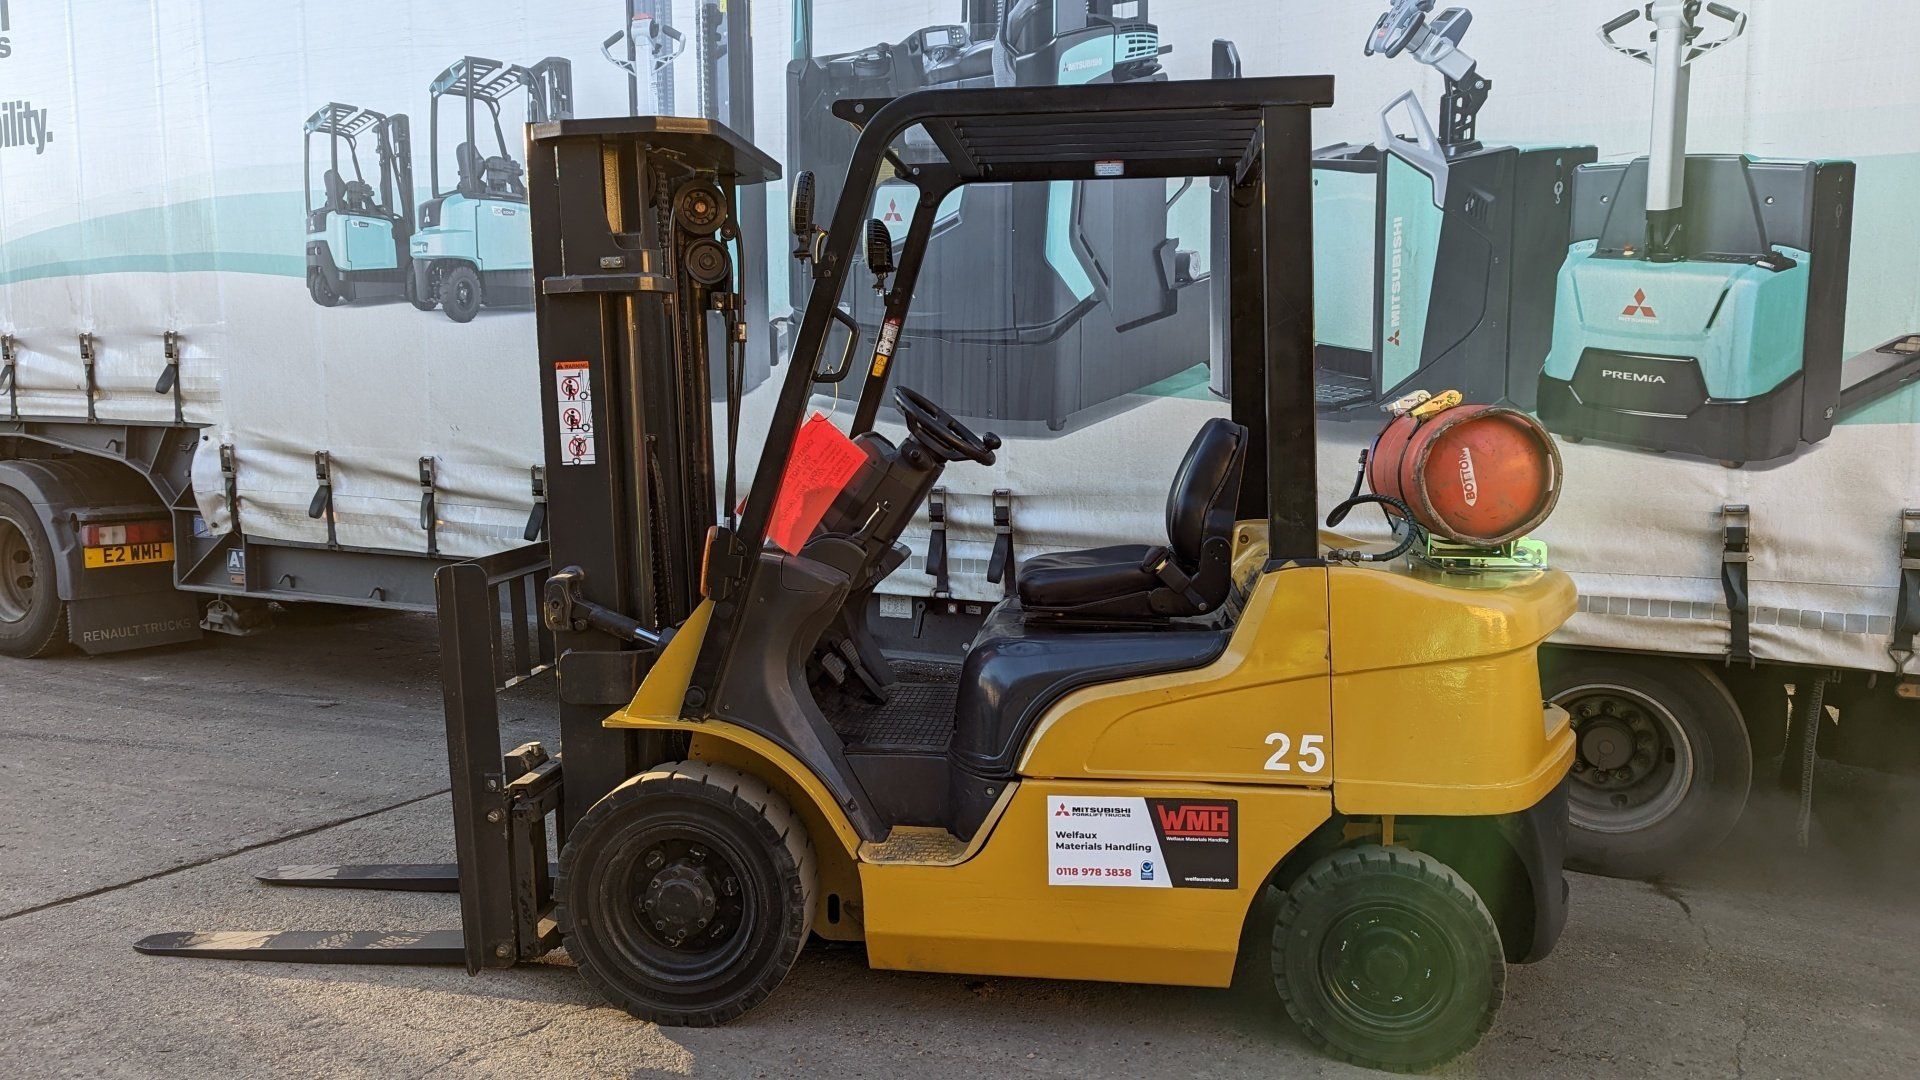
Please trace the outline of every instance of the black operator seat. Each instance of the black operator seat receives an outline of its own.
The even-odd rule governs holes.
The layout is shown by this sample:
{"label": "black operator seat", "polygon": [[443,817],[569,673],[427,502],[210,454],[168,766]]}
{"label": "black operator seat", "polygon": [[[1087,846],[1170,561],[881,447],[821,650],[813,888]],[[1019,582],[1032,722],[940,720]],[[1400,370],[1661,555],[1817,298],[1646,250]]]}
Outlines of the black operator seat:
{"label": "black operator seat", "polygon": [[1245,426],[1217,417],[1201,427],[1175,476],[1166,509],[1167,546],[1127,545],[1040,555],[1022,562],[1018,576],[1019,597],[1026,614],[1127,619],[1190,617],[1215,611],[1225,602],[1231,587],[1232,536],[1249,435]]}
{"label": "black operator seat", "polygon": [[463,142],[458,145],[455,154],[457,169],[457,192],[470,199],[478,199],[483,197],[482,176],[485,160],[472,142]]}
{"label": "black operator seat", "polygon": [[323,175],[323,184],[325,192],[325,203],[323,209],[338,213],[344,213],[347,209],[347,185],[340,173],[334,169],[327,169]]}

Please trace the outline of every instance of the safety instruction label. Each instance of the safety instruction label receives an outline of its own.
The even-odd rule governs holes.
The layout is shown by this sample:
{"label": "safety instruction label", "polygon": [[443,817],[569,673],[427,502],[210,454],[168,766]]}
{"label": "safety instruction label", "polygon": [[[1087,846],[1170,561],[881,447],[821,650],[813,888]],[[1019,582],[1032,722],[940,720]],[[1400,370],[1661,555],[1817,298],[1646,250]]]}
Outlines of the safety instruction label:
{"label": "safety instruction label", "polygon": [[556,430],[559,441],[559,455],[562,465],[592,465],[596,462],[591,403],[592,395],[590,368],[588,361],[558,361],[555,366],[556,389]]}
{"label": "safety instruction label", "polygon": [[1237,803],[1232,800],[1189,800],[1091,796],[1049,795],[1047,801],[1049,845],[1048,878],[1052,886],[1078,886],[1233,889],[1237,887]]}

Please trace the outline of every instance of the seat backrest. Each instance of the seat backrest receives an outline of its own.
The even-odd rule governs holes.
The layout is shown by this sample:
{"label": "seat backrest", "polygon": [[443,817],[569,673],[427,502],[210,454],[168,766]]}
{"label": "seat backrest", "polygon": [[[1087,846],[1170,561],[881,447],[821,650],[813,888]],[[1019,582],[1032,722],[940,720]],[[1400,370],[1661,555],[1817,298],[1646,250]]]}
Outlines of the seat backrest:
{"label": "seat backrest", "polygon": [[339,172],[334,169],[329,169],[322,175],[326,201],[323,208],[336,212],[343,212],[347,209],[346,196],[346,184]]}
{"label": "seat backrest", "polygon": [[479,198],[483,196],[482,175],[485,160],[472,142],[461,142],[456,149],[457,178],[457,191],[470,198]]}
{"label": "seat backrest", "polygon": [[1166,510],[1168,541],[1178,564],[1189,569],[1199,562],[1204,544],[1209,538],[1230,536],[1235,520],[1249,433],[1245,427],[1225,418],[1215,418],[1202,425],[1173,480]]}

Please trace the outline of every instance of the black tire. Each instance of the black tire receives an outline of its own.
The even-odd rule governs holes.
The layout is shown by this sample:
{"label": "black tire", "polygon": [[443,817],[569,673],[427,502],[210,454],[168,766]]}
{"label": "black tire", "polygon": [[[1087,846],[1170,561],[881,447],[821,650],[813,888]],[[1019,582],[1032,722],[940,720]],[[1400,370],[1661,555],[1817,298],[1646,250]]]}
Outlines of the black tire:
{"label": "black tire", "polygon": [[1544,696],[1570,711],[1578,740],[1570,794],[1569,867],[1611,877],[1642,878],[1656,876],[1717,845],[1730,832],[1746,805],[1752,774],[1752,747],[1739,707],[1723,683],[1699,662],[1574,650],[1555,650],[1543,655],[1542,676]]}
{"label": "black tire", "polygon": [[331,286],[323,273],[316,270],[309,274],[309,291],[311,297],[317,305],[324,307],[334,307],[343,303],[343,298]]}
{"label": "black tire", "polygon": [[419,311],[432,311],[437,305],[437,301],[431,298],[423,298],[420,294],[418,284],[418,278],[409,267],[406,272],[404,284],[404,294],[409,303]]}
{"label": "black tire", "polygon": [[569,834],[556,883],[557,918],[569,952],[585,978],[628,1014],[664,1025],[713,1026],[734,1019],[763,1001],[787,975],[809,935],[815,888],[815,858],[806,829],[788,804],[759,779],[732,768],[701,762],[676,762],[632,778],[597,803]]}
{"label": "black tire", "polygon": [[1399,1072],[1426,1070],[1444,1063],[1471,1049],[1490,1028],[1504,997],[1506,965],[1498,927],[1484,903],[1460,875],[1429,855],[1401,848],[1369,845],[1338,851],[1311,866],[1287,889],[1271,938],[1274,985],[1292,1018],[1323,1051],[1350,1063]]}
{"label": "black tire", "polygon": [[58,595],[55,554],[37,514],[25,498],[12,489],[0,488],[0,654],[21,658],[40,658],[61,651],[68,643],[68,608]]}
{"label": "black tire", "polygon": [[448,318],[457,323],[466,323],[471,321],[483,306],[483,289],[478,272],[471,266],[463,263],[454,266],[443,275],[439,286],[440,304]]}

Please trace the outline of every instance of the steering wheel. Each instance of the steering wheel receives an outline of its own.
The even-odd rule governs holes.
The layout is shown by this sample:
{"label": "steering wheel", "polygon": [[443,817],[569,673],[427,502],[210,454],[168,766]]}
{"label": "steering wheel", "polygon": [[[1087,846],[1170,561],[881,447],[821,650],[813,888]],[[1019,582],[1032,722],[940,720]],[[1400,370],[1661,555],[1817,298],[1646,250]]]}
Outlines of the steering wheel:
{"label": "steering wheel", "polygon": [[966,460],[989,466],[996,462],[995,452],[1001,445],[1001,439],[993,433],[977,434],[923,395],[905,386],[898,386],[894,392],[895,401],[903,416],[910,433],[935,456],[946,462]]}
{"label": "steering wheel", "polygon": [[1391,8],[1380,16],[1366,44],[1365,55],[1381,54],[1391,59],[1399,56],[1424,26],[1426,14],[1432,10],[1434,0],[1392,0]]}

